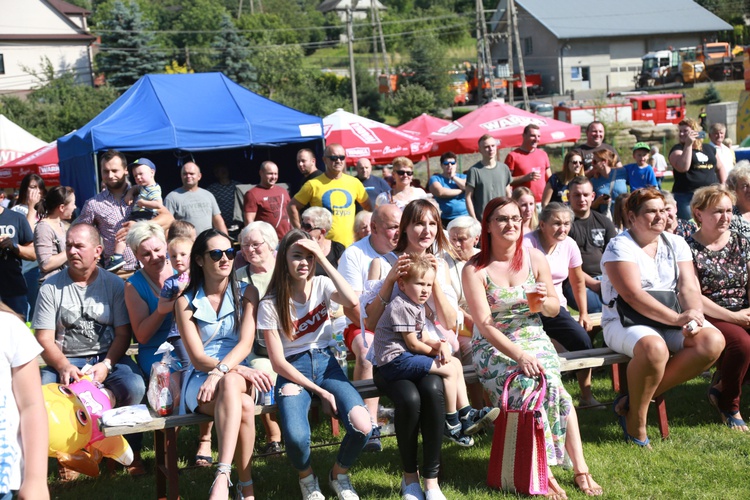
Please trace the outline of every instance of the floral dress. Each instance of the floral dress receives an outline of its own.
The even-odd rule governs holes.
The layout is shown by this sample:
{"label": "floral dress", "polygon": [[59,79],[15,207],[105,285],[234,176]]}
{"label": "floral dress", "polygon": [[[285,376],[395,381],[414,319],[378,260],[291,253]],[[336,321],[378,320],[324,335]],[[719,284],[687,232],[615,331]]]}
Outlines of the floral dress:
{"label": "floral dress", "polygon": [[[549,338],[543,329],[539,314],[530,312],[522,285],[504,288],[494,284],[485,271],[485,288],[495,327],[513,342],[521,346],[525,351],[534,353],[544,367],[547,386],[546,398],[543,408],[546,447],[549,466],[563,464],[567,418],[573,408],[572,399],[564,387],[561,379],[559,357]],[[475,327],[473,332],[472,345],[474,365],[482,385],[494,400],[495,406],[500,406],[505,379],[517,368],[517,363],[494,347]],[[511,384],[508,402],[509,407],[520,409],[521,402],[536,385],[536,380],[520,376]],[[526,283],[534,284],[535,280],[529,261],[529,274]]]}
{"label": "floral dress", "polygon": [[750,255],[750,241],[738,233],[731,232],[728,242],[722,249],[715,251],[710,250],[691,237],[686,240],[691,250],[701,288],[701,293],[716,304],[731,311],[737,311],[748,306],[748,278],[747,260]]}

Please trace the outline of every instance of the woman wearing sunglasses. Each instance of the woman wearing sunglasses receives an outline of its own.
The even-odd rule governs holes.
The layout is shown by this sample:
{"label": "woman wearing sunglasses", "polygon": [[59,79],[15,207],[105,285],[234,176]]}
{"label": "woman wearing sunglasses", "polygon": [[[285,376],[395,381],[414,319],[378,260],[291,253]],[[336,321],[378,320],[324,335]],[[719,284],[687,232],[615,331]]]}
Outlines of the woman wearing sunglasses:
{"label": "woman wearing sunglasses", "polygon": [[[338,242],[325,238],[332,226],[332,216],[330,211],[322,207],[310,207],[303,212],[301,218],[301,229],[307,233],[317,243],[326,259],[337,269],[339,260],[345,249],[344,245]],[[318,261],[314,274],[317,276],[325,276],[326,272],[322,264]]]}
{"label": "woman wearing sunglasses", "polygon": [[261,371],[246,367],[245,360],[252,348],[255,332],[255,311],[258,301],[258,293],[256,289],[231,279],[235,254],[228,236],[214,229],[208,229],[199,234],[192,248],[190,258],[190,280],[183,294],[176,303],[175,314],[179,330],[192,365],[184,377],[183,397],[188,409],[213,416],[218,440],[218,461],[215,479],[209,493],[209,499],[226,499],[231,485],[231,464],[234,456],[238,471],[237,498],[254,497],[251,473],[251,460],[255,437],[254,410],[256,391],[267,392],[272,388],[271,378]]}
{"label": "woman wearing sunglasses", "polygon": [[[303,500],[325,500],[311,465],[310,428],[307,417],[313,394],[319,398],[325,413],[339,419],[346,430],[334,465],[327,475],[328,483],[340,500],[359,498],[352,487],[348,473],[370,437],[372,426],[369,413],[360,395],[348,380],[336,358],[329,313],[331,300],[350,308],[358,306],[358,298],[347,282],[325,257],[317,243],[305,231],[293,230],[283,237],[279,245],[274,271],[267,292],[258,309],[258,331],[263,333],[273,368],[278,375],[275,391],[288,456],[297,473]],[[321,263],[328,276],[314,276],[315,263]]]}
{"label": "woman wearing sunglasses", "polygon": [[441,223],[445,229],[450,222],[458,217],[468,215],[465,200],[466,175],[461,173],[457,173],[457,155],[452,152],[446,152],[440,157],[440,161],[443,172],[430,177],[429,184],[429,191],[435,198],[439,206],[441,213]]}
{"label": "woman wearing sunglasses", "polygon": [[583,160],[582,153],[575,149],[568,152],[564,158],[562,172],[552,174],[545,187],[542,197],[542,209],[551,202],[556,202],[568,205],[568,183],[575,177],[583,174]]}
{"label": "woman wearing sunglasses", "polygon": [[428,194],[422,189],[411,185],[414,174],[414,166],[412,161],[405,157],[396,157],[393,162],[393,174],[394,184],[391,190],[379,194],[374,205],[377,207],[384,204],[393,203],[397,205],[402,211],[409,202],[413,200],[427,198]]}

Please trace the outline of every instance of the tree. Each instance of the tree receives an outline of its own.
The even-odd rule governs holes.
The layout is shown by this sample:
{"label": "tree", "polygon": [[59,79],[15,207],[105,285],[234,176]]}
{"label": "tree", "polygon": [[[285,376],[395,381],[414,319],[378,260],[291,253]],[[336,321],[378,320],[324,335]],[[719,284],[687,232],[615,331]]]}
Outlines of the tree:
{"label": "tree", "polygon": [[257,75],[255,69],[249,60],[251,54],[248,41],[239,34],[230,17],[225,14],[221,21],[221,31],[216,37],[212,46],[216,53],[216,59],[217,63],[214,69],[222,72],[228,77],[237,83],[251,89],[256,88]]}
{"label": "tree", "polygon": [[160,50],[154,42],[154,35],[148,31],[152,29],[152,23],[144,19],[136,2],[130,1],[127,5],[118,0],[113,3],[108,16],[104,17],[97,27],[101,35],[101,52],[95,57],[98,71],[105,73],[108,83],[119,90],[125,90],[146,74],[161,72],[165,62]]}
{"label": "tree", "polygon": [[325,74],[310,70],[302,75],[305,85],[286,85],[275,93],[274,100],[285,105],[316,116],[325,116],[334,112],[339,108],[352,110],[351,100],[343,95],[346,80],[329,73]]}
{"label": "tree", "polygon": [[400,123],[404,123],[416,117],[425,112],[433,111],[437,108],[435,99],[432,93],[420,85],[416,84],[406,84],[401,87],[394,97],[393,104],[393,110],[397,117]]}
{"label": "tree", "polygon": [[286,46],[267,46],[254,51],[252,56],[251,61],[257,72],[257,81],[259,92],[273,100],[275,92],[290,86],[305,85],[310,83],[303,78],[302,64],[303,52],[299,46],[293,45]]}
{"label": "tree", "polygon": [[[412,85],[419,85],[433,94],[436,108],[444,108],[450,106],[453,100],[453,95],[451,89],[451,77],[449,73],[450,67],[444,56],[445,48],[434,36],[425,36],[417,39],[414,43],[410,52],[411,60],[405,81]],[[438,109],[431,109],[432,112]]]}
{"label": "tree", "polygon": [[221,23],[224,16],[228,14],[226,10],[220,3],[210,0],[183,0],[182,10],[172,29],[179,32],[174,38],[175,46],[189,50],[189,66],[198,72],[210,71],[214,64],[211,46],[216,36],[221,30]]}

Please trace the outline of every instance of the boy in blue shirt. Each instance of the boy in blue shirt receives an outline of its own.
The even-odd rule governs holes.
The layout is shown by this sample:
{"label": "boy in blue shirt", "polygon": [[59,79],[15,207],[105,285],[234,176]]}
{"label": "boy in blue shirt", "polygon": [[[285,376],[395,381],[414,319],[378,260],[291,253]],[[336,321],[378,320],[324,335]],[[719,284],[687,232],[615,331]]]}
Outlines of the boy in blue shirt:
{"label": "boy in blue shirt", "polygon": [[633,156],[636,162],[624,166],[627,173],[627,181],[631,189],[631,192],[637,189],[650,186],[659,187],[652,166],[648,164],[650,152],[650,147],[648,143],[644,142],[637,142],[633,148]]}

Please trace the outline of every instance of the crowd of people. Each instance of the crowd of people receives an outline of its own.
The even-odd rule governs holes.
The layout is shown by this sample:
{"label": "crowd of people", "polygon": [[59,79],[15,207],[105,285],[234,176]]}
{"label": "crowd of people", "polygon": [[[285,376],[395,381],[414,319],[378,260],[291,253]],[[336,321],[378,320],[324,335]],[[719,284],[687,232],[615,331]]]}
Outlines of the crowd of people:
{"label": "crowd of people", "polygon": [[[309,410],[315,396],[326,414],[339,419],[347,431],[325,481],[340,499],[359,499],[348,474],[363,451],[381,451],[377,398],[362,399],[339,364],[336,335],[354,357],[353,380],[371,379],[394,404],[394,423],[402,471],[401,494],[405,500],[443,500],[439,482],[442,439],[466,447],[497,418],[506,379],[517,370],[523,373],[508,389],[517,402],[544,376],[547,383],[543,418],[548,465],[572,465],[576,487],[587,495],[603,494],[586,464],[574,403],[561,381],[558,352],[592,349],[590,314],[601,312],[604,341],[611,349],[630,356],[626,392],[618,396],[613,407],[627,442],[649,448],[645,417],[650,399],[718,364],[707,397],[729,429],[749,430],[740,413],[740,395],[750,364],[748,283],[750,274],[750,164],[738,164],[719,145],[698,138],[698,123],[688,118],[679,124],[679,141],[668,154],[676,178],[672,194],[658,190],[665,171],[648,143],[633,146],[633,162],[624,166],[614,148],[604,142],[604,125],[595,121],[587,127],[586,141],[565,154],[561,171],[553,174],[548,156],[539,146],[540,130],[534,123],[524,128],[522,145],[499,161],[499,141],[488,134],[477,141],[481,160],[460,174],[457,155],[449,152],[440,156],[441,172],[430,177],[425,190],[414,185],[414,164],[407,157],[395,158],[390,177],[375,176],[369,159],[358,159],[355,177],[346,173],[346,150],[339,144],[326,145],[320,171],[313,150],[299,150],[296,163],[304,182],[295,194],[278,184],[280,167],[270,160],[259,165],[260,183],[245,193],[237,246],[227,233],[235,223],[227,195],[238,188],[224,165],[213,168],[219,182],[201,189],[201,167],[190,161],[181,166],[182,186],[162,198],[154,163],[143,157],[129,164],[122,152],[106,151],[99,160],[103,191],[84,203],[76,219],[76,194],[65,185],[47,189],[42,178],[30,173],[20,185],[18,200],[10,209],[0,206],[0,300],[0,317],[12,327],[5,381],[15,396],[16,425],[4,435],[23,454],[27,467],[16,463],[0,494],[18,490],[46,498],[46,450],[40,383],[72,383],[87,375],[102,386],[116,407],[141,403],[158,347],[169,341],[182,367],[181,410],[211,415],[214,423],[201,425],[194,463],[213,466],[212,433],[216,433],[217,464],[209,499],[225,499],[231,492],[233,463],[237,471],[236,498],[254,498],[251,461],[255,448],[255,408],[272,392],[279,415],[263,414],[264,453],[286,452],[305,500],[325,499],[311,461]],[[579,406],[600,406],[591,389],[591,370],[577,372],[581,392]],[[140,454],[142,434],[127,436],[136,457],[127,471],[134,476],[146,473]],[[549,498],[562,499],[567,495],[549,471]],[[462,365],[475,366],[480,383],[466,386]],[[531,311],[527,292],[540,296],[540,310]],[[712,127],[711,140],[722,141],[724,128]],[[135,360],[125,354],[132,341],[139,345]],[[60,479],[71,480],[76,473],[60,466]],[[29,321],[36,334],[33,338],[20,320]],[[16,439],[16,429],[37,439]],[[424,453],[421,467],[418,455],[420,433]],[[45,366],[39,370],[34,360],[40,353]]]}

